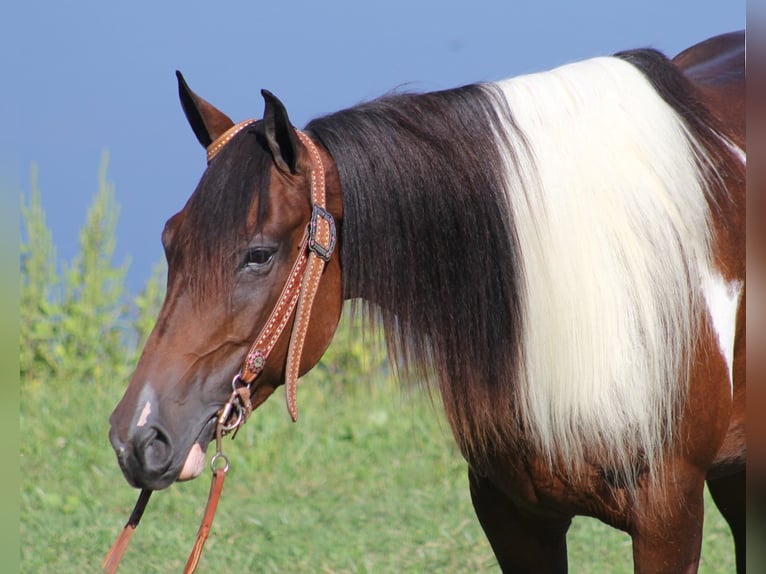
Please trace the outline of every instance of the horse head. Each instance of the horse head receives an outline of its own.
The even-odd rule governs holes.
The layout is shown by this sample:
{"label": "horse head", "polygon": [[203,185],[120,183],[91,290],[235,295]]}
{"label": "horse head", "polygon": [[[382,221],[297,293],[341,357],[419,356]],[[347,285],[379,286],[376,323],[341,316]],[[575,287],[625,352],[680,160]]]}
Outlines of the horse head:
{"label": "horse head", "polygon": [[[247,379],[251,407],[259,406],[285,381],[293,324],[295,301],[304,293],[295,291],[284,301],[290,282],[308,282],[294,271],[313,239],[309,236],[319,211],[328,222],[343,220],[340,187],[332,158],[305,135],[294,129],[280,100],[263,90],[265,105],[263,120],[234,123],[231,119],[191,91],[178,72],[179,93],[184,112],[199,142],[208,151],[208,167],[184,208],[168,220],[161,235],[168,266],[166,295],[155,326],[145,345],[128,388],[110,417],[110,439],[125,477],[132,486],[156,490],[198,476],[204,467],[205,450],[214,435],[218,413],[232,392],[232,383]],[[340,256],[324,253],[326,263],[316,275],[316,295],[305,311],[303,332],[293,367],[295,378],[315,365],[330,342],[338,322],[342,301]],[[316,206],[314,188],[319,180],[326,193],[326,208]],[[268,338],[265,354],[252,343]]]}

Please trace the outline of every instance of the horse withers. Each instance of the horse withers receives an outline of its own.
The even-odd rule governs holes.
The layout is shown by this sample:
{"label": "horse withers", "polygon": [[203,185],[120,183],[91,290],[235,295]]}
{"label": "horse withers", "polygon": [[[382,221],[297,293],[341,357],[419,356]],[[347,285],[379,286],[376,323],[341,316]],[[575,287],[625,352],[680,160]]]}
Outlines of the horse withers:
{"label": "horse withers", "polygon": [[590,515],[631,534],[636,572],[694,572],[699,564],[705,481],[734,534],[738,571],[744,571],[744,311],[744,33],[711,38],[670,60],[652,50],[638,50],[563,66],[549,72],[432,93],[391,95],[312,121],[302,132],[294,129],[281,102],[267,91],[263,119],[236,123],[191,91],[179,74],[180,100],[196,137],[208,151],[208,166],[187,204],[168,221],[161,236],[168,264],[167,296],[125,395],[112,414],[110,437],[125,477],[134,486],[153,491],[199,475],[223,405],[241,389],[236,411],[247,415],[284,384],[291,417],[298,417],[295,380],[317,363],[333,336],[344,299],[359,298],[382,327],[402,378],[427,379],[439,390],[454,437],[468,463],[471,493],[477,515],[503,571],[566,572],[566,532],[574,515]]}

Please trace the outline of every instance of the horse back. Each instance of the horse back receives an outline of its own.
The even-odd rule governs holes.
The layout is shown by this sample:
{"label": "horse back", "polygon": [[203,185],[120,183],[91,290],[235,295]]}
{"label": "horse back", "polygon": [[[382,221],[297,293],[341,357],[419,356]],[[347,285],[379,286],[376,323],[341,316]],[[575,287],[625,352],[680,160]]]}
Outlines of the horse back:
{"label": "horse back", "polygon": [[705,105],[721,123],[728,137],[741,148],[745,150],[745,120],[746,116],[745,95],[745,34],[743,30],[714,37],[697,44],[683,51],[673,59],[674,63],[697,88]]}

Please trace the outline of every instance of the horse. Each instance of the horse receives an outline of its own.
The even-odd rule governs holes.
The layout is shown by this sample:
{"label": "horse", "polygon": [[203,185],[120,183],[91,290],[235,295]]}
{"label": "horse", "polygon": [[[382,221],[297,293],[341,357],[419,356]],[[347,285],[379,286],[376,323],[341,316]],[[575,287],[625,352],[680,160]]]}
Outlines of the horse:
{"label": "horse", "polygon": [[166,297],[124,395],[110,416],[110,439],[127,483],[152,492],[200,475],[218,420],[236,416],[235,427],[282,385],[291,419],[297,419],[297,378],[316,365],[333,337],[345,299],[356,301],[371,323],[381,326],[400,380],[425,381],[440,394],[450,429],[467,464],[472,505],[503,572],[567,572],[566,535],[574,515],[592,516],[631,535],[636,572],[695,572],[700,559],[705,482],[733,533],[738,573],[744,571],[745,233],[744,32],[708,39],[671,59],[649,48],[569,64],[545,72],[429,93],[396,92],[311,121],[302,131],[294,127],[281,100],[264,89],[264,118],[237,123],[195,93],[177,72],[181,105],[197,139],[207,151],[208,165],[186,205],[168,220],[161,235],[168,266]]}

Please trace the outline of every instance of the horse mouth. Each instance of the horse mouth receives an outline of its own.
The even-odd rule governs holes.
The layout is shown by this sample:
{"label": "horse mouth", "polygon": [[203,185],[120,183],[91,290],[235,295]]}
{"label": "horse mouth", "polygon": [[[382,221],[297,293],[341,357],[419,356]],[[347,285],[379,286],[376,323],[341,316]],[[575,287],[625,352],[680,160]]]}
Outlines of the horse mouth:
{"label": "horse mouth", "polygon": [[188,481],[198,477],[203,472],[205,465],[207,447],[214,438],[217,417],[213,415],[204,426],[195,440],[186,456],[184,463],[176,480],[179,482]]}

